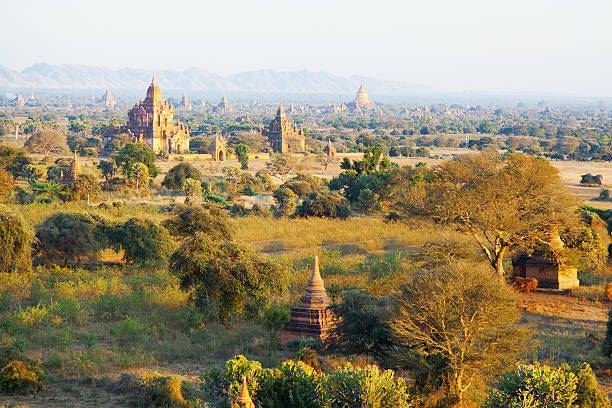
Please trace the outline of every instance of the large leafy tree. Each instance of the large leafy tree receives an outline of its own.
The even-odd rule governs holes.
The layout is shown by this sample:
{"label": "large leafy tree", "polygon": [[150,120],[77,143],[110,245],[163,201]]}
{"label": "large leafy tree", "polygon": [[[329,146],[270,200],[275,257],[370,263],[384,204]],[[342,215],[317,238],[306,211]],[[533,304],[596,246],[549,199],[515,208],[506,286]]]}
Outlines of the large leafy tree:
{"label": "large leafy tree", "polygon": [[15,182],[13,177],[11,173],[0,167],[0,203],[6,200],[8,196],[12,193],[15,187]]}
{"label": "large leafy tree", "polygon": [[452,407],[462,407],[463,395],[479,380],[490,374],[504,370],[524,348],[526,336],[524,331],[516,325],[520,315],[513,290],[499,279],[491,279],[491,274],[483,267],[473,264],[454,261],[455,262],[416,274],[410,282],[401,287],[396,297],[396,309],[389,321],[395,344],[408,352],[398,353],[398,361],[404,359],[408,366],[415,370],[429,371],[429,365],[435,362],[438,366],[439,373],[437,377],[445,379],[449,397],[445,406]]}
{"label": "large leafy tree", "polygon": [[171,250],[170,243],[170,237],[167,230],[163,227],[150,220],[138,218],[131,218],[125,223],[109,229],[109,236],[112,246],[117,250],[123,249],[125,261],[146,266],[157,266],[165,263]]}
{"label": "large leafy tree", "polygon": [[193,291],[194,300],[202,307],[207,308],[214,304],[219,317],[223,322],[227,323],[232,315],[242,315],[246,303],[253,302],[257,304],[265,304],[271,296],[284,290],[286,286],[286,271],[284,266],[277,261],[265,255],[257,253],[250,247],[231,241],[214,242],[207,236],[201,233],[196,233],[194,237],[189,239],[171,256],[169,269],[179,278],[181,287],[185,290]]}
{"label": "large leafy tree", "polygon": [[138,162],[133,164],[132,165],[128,175],[129,179],[136,182],[136,188],[138,189],[140,185],[144,185],[149,178],[149,174],[148,167],[144,163]]}
{"label": "large leafy tree", "polygon": [[92,199],[96,198],[99,194],[101,189],[99,184],[95,176],[87,174],[80,176],[78,180],[73,181],[71,184],[66,187],[66,192],[69,199],[76,201],[86,199],[88,203]]}
{"label": "large leafy tree", "polygon": [[191,178],[200,181],[202,180],[202,175],[200,171],[188,163],[180,163],[169,170],[162,183],[162,185],[171,190],[180,191],[183,187],[186,179]]}
{"label": "large leafy tree", "polygon": [[397,208],[408,214],[430,217],[438,222],[454,224],[463,232],[474,239],[500,277],[504,277],[503,258],[509,248],[532,248],[538,245],[548,245],[549,235],[576,218],[575,209],[576,200],[562,183],[557,170],[544,159],[518,154],[510,154],[503,157],[486,154],[478,154],[447,161],[433,169],[433,173],[426,178],[416,179],[409,177],[394,179],[391,198]]}
{"label": "large leafy tree", "polygon": [[5,146],[0,146],[0,167],[5,169],[12,174],[14,178],[22,177],[25,171],[25,167],[31,163],[31,159],[27,156],[25,151],[22,149],[16,149],[11,147]]}
{"label": "large leafy tree", "polygon": [[173,236],[188,237],[193,236],[197,233],[205,234],[214,240],[228,240],[232,239],[233,231],[225,212],[214,206],[204,208],[200,206],[179,206],[173,216],[166,220],[163,224]]}
{"label": "large leafy tree", "polygon": [[155,152],[147,145],[139,143],[128,143],[115,153],[112,157],[125,176],[129,176],[133,164],[138,163],[143,163],[148,168],[148,172],[151,177],[156,177],[159,173],[159,168],[155,166],[156,159]]}
{"label": "large leafy tree", "polygon": [[50,153],[67,153],[68,151],[67,139],[66,135],[58,131],[51,129],[42,129],[37,131],[28,138],[24,144],[25,149],[34,153],[40,153],[46,155]]}
{"label": "large leafy tree", "polygon": [[246,144],[240,143],[242,144],[238,144],[235,148],[235,153],[238,159],[238,160],[241,164],[241,168],[242,170],[246,170],[248,169],[249,157],[249,148]]}
{"label": "large leafy tree", "polygon": [[117,171],[117,166],[114,160],[101,160],[97,166],[97,168],[101,170],[103,176],[107,182],[108,182],[110,178],[114,177]]}

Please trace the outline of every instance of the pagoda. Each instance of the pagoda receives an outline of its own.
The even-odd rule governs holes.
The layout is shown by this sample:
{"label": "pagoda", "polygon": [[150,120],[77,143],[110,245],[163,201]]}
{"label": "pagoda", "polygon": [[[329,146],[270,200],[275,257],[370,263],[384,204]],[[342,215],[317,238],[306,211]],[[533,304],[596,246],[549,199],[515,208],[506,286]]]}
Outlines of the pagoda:
{"label": "pagoda", "polygon": [[302,128],[297,126],[289,119],[287,117],[281,101],[275,117],[263,131],[263,135],[267,136],[271,147],[275,153],[301,152],[305,152],[305,136]]}
{"label": "pagoda", "polygon": [[366,90],[363,82],[362,82],[357,92],[356,96],[354,100],[347,105],[352,110],[356,111],[360,111],[370,109],[374,109],[375,105],[369,98],[368,94]]}
{"label": "pagoda", "polygon": [[73,182],[79,180],[81,172],[82,172],[81,166],[78,160],[76,151],[75,149],[74,154],[73,160],[71,163],[68,175],[63,175],[62,180],[63,183],[67,183],[68,184]]}
{"label": "pagoda", "polygon": [[244,377],[243,375],[242,380],[241,392],[235,403],[233,404],[232,408],[256,408],[249,394],[245,375]]}
{"label": "pagoda", "polygon": [[189,102],[187,98],[185,92],[178,106],[180,108],[181,108],[186,111],[191,111],[193,108],[192,104]]}
{"label": "pagoda", "polygon": [[109,89],[107,89],[105,93],[100,99],[102,105],[111,107],[116,105],[117,101],[116,100],[111,93]]}
{"label": "pagoda", "polygon": [[227,146],[225,141],[221,134],[216,133],[215,138],[207,150],[207,153],[211,155],[214,161],[225,161],[227,158]]}
{"label": "pagoda", "polygon": [[233,111],[233,107],[229,104],[228,100],[224,94],[223,96],[220,103],[213,108],[214,112],[217,113],[232,113]]}
{"label": "pagoda", "polygon": [[336,155],[336,150],[333,146],[331,141],[328,137],[328,142],[324,149],[323,149],[327,156],[331,157],[335,157]]}
{"label": "pagoda", "polygon": [[318,257],[315,256],[312,276],[309,280],[305,295],[301,299],[300,305],[296,306],[291,309],[291,315],[290,319],[280,334],[280,342],[284,345],[289,341],[300,338],[313,338],[318,339],[324,342],[332,336],[335,326],[337,318],[329,307],[330,301],[327,295],[319,270]]}

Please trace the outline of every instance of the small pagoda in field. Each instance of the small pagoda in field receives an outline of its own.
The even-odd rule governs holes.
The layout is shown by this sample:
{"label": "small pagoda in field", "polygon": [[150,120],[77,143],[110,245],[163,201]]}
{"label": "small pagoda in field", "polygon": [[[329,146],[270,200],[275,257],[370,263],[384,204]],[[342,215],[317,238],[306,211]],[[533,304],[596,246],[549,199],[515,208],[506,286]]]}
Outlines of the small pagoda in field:
{"label": "small pagoda in field", "polygon": [[69,184],[78,180],[79,180],[82,171],[80,163],[79,163],[76,150],[75,149],[73,160],[71,163],[70,168],[68,174],[64,174],[62,173],[60,182],[62,183]]}
{"label": "small pagoda in field", "polygon": [[235,403],[233,404],[232,408],[256,408],[249,394],[245,375],[242,378],[242,386],[240,395],[237,399]]}
{"label": "small pagoda in field", "polygon": [[335,315],[329,308],[330,301],[325,289],[324,284],[319,271],[318,257],[315,256],[312,276],[309,280],[305,295],[301,299],[300,305],[296,306],[291,309],[291,317],[289,321],[281,332],[280,337],[281,344],[284,345],[289,341],[300,338],[312,338],[319,339],[324,343],[332,334],[337,320]]}

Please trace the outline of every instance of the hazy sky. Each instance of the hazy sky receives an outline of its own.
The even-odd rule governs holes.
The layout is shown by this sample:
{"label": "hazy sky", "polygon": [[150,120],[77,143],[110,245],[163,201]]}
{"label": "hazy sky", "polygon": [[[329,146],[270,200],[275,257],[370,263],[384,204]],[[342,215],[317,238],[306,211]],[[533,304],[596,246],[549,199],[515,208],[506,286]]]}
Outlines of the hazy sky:
{"label": "hazy sky", "polygon": [[339,75],[360,75],[399,80],[432,86],[442,91],[531,92],[601,96],[612,96],[612,0],[340,0],[252,0],[248,1],[156,0],[1,0],[3,18],[0,27],[0,65],[18,70],[37,62],[159,69],[181,69],[197,67],[222,75],[259,69],[327,71]]}

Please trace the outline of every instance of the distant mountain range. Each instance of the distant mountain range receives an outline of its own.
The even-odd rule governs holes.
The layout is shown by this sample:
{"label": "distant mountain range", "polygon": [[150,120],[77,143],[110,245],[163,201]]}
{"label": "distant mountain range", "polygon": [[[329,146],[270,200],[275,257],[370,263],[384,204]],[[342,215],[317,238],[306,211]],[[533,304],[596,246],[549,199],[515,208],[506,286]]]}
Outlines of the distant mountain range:
{"label": "distant mountain range", "polygon": [[[197,68],[180,71],[164,70],[155,72],[159,85],[165,90],[174,91],[261,92],[325,94],[353,94],[363,80],[369,93],[383,95],[410,95],[434,92],[427,86],[357,76],[343,77],[324,72],[314,72],[309,70],[280,72],[273,70],[250,71],[228,76],[222,76]],[[150,83],[152,70],[126,68],[114,70],[104,67],[95,67],[79,65],[51,65],[44,63],[38,63],[19,71],[0,66],[0,88],[11,89],[88,89],[141,90]]]}

